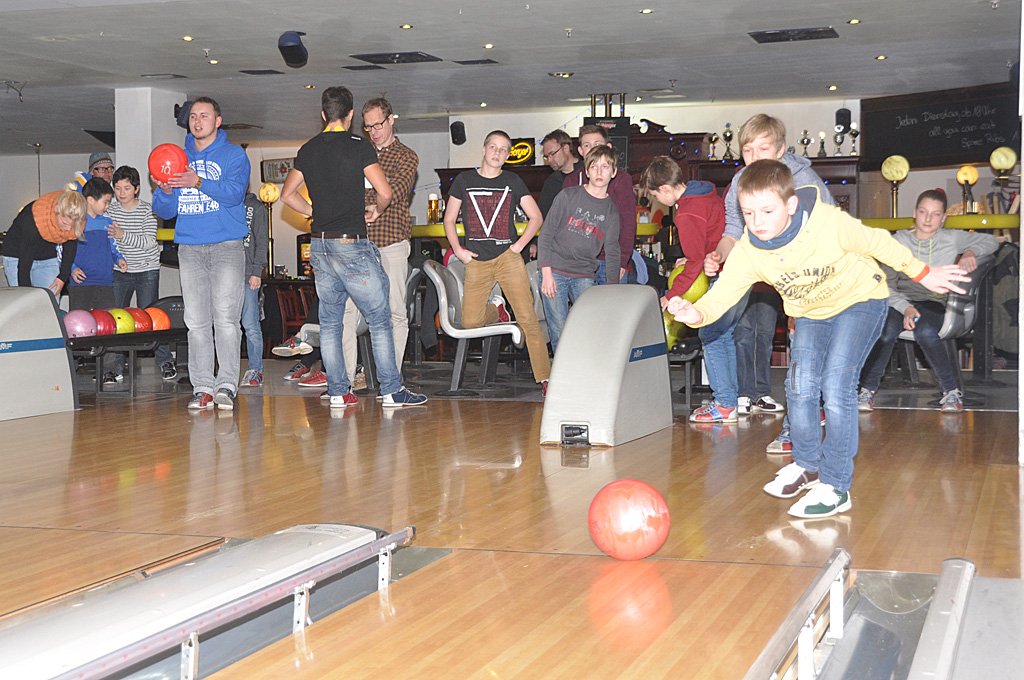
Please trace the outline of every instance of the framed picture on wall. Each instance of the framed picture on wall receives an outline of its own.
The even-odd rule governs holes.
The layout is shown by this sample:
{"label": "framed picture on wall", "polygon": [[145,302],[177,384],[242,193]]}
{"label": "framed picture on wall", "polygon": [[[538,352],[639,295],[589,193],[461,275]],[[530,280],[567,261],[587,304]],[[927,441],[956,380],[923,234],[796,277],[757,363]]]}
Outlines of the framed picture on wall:
{"label": "framed picture on wall", "polygon": [[294,158],[287,158],[285,159],[269,159],[261,161],[261,182],[283,183],[288,173],[294,166]]}

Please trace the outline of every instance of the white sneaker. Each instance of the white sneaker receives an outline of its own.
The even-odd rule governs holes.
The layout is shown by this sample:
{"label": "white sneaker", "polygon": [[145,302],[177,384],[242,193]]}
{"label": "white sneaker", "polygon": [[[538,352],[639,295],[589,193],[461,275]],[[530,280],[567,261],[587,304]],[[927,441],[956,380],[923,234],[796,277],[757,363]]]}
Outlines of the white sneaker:
{"label": "white sneaker", "polygon": [[852,502],[849,491],[839,491],[829,484],[820,484],[814,488],[790,507],[788,514],[798,517],[809,519],[828,517],[852,509]]}
{"label": "white sneaker", "polygon": [[746,416],[751,415],[752,403],[750,397],[740,396],[737,401],[737,415]]}
{"label": "white sneaker", "polygon": [[874,392],[866,388],[860,388],[858,395],[858,411],[865,412],[873,411],[873,400]]}
{"label": "white sneaker", "polygon": [[776,401],[769,395],[764,395],[751,405],[754,413],[763,413],[780,414],[785,411],[785,407]]}
{"label": "white sneaker", "polygon": [[779,470],[773,480],[763,486],[763,490],[770,495],[780,498],[790,498],[796,496],[807,488],[818,484],[818,473],[807,471],[796,463],[790,463]]}
{"label": "white sneaker", "polygon": [[962,412],[964,409],[961,390],[955,388],[945,392],[944,393],[939,403],[941,412]]}

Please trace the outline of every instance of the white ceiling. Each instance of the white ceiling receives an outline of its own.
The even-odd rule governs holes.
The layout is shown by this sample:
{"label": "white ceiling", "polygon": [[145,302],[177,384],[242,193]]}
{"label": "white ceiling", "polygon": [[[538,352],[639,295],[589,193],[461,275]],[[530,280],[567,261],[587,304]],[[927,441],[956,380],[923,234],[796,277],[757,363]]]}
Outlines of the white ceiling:
{"label": "white ceiling", "polygon": [[[350,86],[359,102],[384,92],[400,114],[403,132],[444,130],[451,115],[480,111],[478,102],[487,101],[491,112],[569,106],[567,99],[605,92],[644,93],[647,101],[684,102],[772,99],[859,98],[942,89],[1004,81],[1019,54],[1021,0],[811,0],[751,0],[690,2],[685,0],[369,0],[360,3],[319,0],[0,0],[0,81],[15,81],[23,96],[0,85],[0,155],[26,154],[37,141],[45,153],[85,153],[100,147],[83,129],[114,130],[114,88],[151,86],[216,98],[222,106],[225,123],[249,123],[263,128],[230,133],[234,141],[262,145],[302,141],[318,130],[320,90],[303,90],[303,84]],[[348,55],[391,51],[425,51],[444,61],[361,72],[342,68],[363,63]],[[820,41],[758,45],[747,35],[748,31],[833,25],[840,38]],[[285,30],[305,31],[310,63],[300,70],[286,67],[277,49],[277,37]],[[495,66],[462,66],[453,61],[488,57],[500,62]],[[140,75],[171,72],[186,78],[159,82]],[[645,90],[669,89],[678,98],[654,100]],[[250,76],[240,69],[277,69],[282,75]],[[573,71],[569,81],[547,76],[552,71]],[[825,91],[828,82],[840,85],[834,96]],[[209,66],[203,48],[221,63]],[[411,31],[398,29],[404,21],[415,25]],[[190,44],[180,40],[185,33],[196,37]],[[861,25],[847,25],[850,17],[861,18]]]}

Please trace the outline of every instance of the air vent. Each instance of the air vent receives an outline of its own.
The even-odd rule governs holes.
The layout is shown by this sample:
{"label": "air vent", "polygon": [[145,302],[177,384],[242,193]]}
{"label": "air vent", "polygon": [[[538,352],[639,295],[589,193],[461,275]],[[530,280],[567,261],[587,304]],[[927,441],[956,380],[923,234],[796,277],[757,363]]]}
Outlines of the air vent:
{"label": "air vent", "polygon": [[225,130],[239,130],[260,129],[264,129],[260,125],[244,123],[233,123],[231,124],[222,124],[220,127]]}
{"label": "air vent", "polygon": [[262,76],[267,75],[283,75],[283,72],[278,71],[273,69],[244,69],[239,72],[248,75]]}
{"label": "air vent", "polygon": [[493,59],[485,58],[481,59],[461,60],[455,60],[455,63],[468,66],[475,65],[494,65],[499,63]]}
{"label": "air vent", "polygon": [[802,41],[838,38],[839,36],[832,27],[826,27],[782,29],[763,31],[756,31],[748,33],[758,44]]}
{"label": "air vent", "polygon": [[342,67],[348,70],[355,71],[387,70],[384,67],[372,64],[366,64],[362,65],[355,65]]}
{"label": "air vent", "polygon": [[443,61],[438,57],[421,52],[389,52],[387,53],[375,53],[369,54],[349,55],[353,58],[373,64],[407,64]]}
{"label": "air vent", "polygon": [[152,74],[141,74],[140,77],[143,78],[157,80],[184,79],[186,78],[186,76],[170,73],[154,73]]}

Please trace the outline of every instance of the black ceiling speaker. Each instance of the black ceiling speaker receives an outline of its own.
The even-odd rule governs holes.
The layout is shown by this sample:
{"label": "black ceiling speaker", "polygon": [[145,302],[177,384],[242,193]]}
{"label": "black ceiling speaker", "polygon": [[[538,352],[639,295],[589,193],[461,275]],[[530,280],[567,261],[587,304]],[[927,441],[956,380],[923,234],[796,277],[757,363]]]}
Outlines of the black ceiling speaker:
{"label": "black ceiling speaker", "polygon": [[294,68],[299,68],[305,66],[308,60],[308,52],[306,48],[302,43],[301,36],[306,35],[304,32],[292,31],[286,31],[279,36],[278,47],[287,66]]}
{"label": "black ceiling speaker", "polygon": [[846,108],[839,108],[835,114],[835,132],[843,134],[849,133],[851,126],[851,111]]}
{"label": "black ceiling speaker", "polygon": [[191,100],[186,100],[182,105],[175,104],[173,110],[177,125],[185,130],[189,129],[188,124],[191,107],[193,103]]}
{"label": "black ceiling speaker", "polygon": [[455,145],[463,145],[466,141],[466,135],[465,126],[462,121],[455,121],[450,126],[451,141]]}

